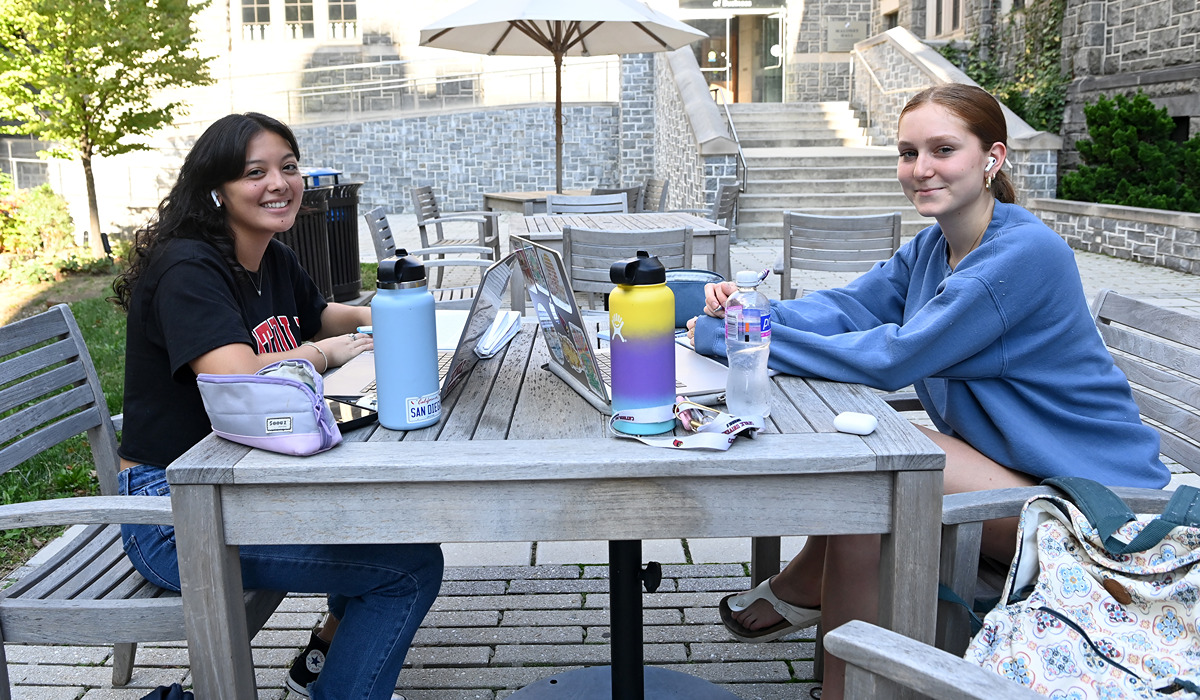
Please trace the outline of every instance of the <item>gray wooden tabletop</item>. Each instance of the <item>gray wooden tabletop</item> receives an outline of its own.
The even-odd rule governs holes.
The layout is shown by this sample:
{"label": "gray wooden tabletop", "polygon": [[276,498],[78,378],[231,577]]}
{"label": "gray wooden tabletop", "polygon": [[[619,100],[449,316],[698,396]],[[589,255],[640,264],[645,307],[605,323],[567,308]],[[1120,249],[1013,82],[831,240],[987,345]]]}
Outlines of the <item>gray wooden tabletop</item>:
{"label": "gray wooden tabletop", "polygon": [[[376,426],[356,431],[344,444],[317,456],[291,457],[247,448],[210,436],[169,467],[196,688],[212,698],[245,698],[254,684],[243,610],[227,602],[241,600],[236,544],[308,542],[485,542],[882,533],[880,625],[932,643],[944,454],[870,390],[862,386],[784,376],[774,376],[770,425],[756,439],[740,438],[725,452],[663,449],[609,436],[605,417],[543,367],[550,357],[537,325],[527,322],[503,353],[478,364],[469,378],[445,399],[439,424],[403,433]],[[837,413],[850,410],[876,414],[880,427],[867,437],[835,432],[832,423]]]}

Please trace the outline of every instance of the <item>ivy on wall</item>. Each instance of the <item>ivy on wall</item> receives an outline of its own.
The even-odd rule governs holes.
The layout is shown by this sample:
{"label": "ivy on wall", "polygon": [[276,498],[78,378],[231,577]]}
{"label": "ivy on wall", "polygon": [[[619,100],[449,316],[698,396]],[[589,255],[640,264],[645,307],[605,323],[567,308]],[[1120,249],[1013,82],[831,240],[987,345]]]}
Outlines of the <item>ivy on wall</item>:
{"label": "ivy on wall", "polygon": [[1062,47],[1061,34],[1066,0],[1028,0],[1023,8],[1014,10],[989,26],[976,30],[968,42],[949,42],[939,52],[1019,116],[1036,129],[1057,134],[1062,124],[1068,78],[1063,72],[1061,58]]}

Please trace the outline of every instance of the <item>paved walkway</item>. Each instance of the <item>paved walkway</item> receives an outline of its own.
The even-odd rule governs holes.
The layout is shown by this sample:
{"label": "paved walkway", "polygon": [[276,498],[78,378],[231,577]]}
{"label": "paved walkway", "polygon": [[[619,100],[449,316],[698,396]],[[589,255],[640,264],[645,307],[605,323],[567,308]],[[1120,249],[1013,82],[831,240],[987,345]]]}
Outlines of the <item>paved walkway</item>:
{"label": "paved walkway", "polygon": [[[607,547],[603,542],[539,542],[444,546],[448,566],[441,596],[418,634],[399,681],[399,690],[411,700],[502,699],[530,682],[566,669],[608,662]],[[812,682],[813,630],[807,630],[780,642],[756,645],[732,642],[722,627],[715,607],[722,596],[748,587],[749,539],[728,540],[663,540],[644,543],[644,558],[664,564],[664,579],[658,593],[645,595],[645,657],[650,664],[682,670],[721,685],[743,699],[805,699],[816,685]],[[143,645],[130,686],[116,690],[111,685],[111,648],[8,645],[8,668],[18,700],[135,700],[159,684],[190,682],[184,643]],[[1200,277],[1085,253],[1076,253],[1088,297],[1105,287],[1200,314]],[[274,700],[289,696],[283,685],[286,669],[321,616],[324,601],[314,596],[289,596],[253,643],[260,698]],[[733,270],[769,268],[782,246],[778,241],[749,240],[733,245]],[[411,217],[395,216],[391,222],[398,240],[414,248],[419,245]],[[804,538],[784,538],[784,557],[797,552]],[[375,261],[369,237],[362,238],[363,260]],[[812,287],[846,281],[830,277],[805,285]],[[778,295],[778,280],[772,275],[773,293]]]}

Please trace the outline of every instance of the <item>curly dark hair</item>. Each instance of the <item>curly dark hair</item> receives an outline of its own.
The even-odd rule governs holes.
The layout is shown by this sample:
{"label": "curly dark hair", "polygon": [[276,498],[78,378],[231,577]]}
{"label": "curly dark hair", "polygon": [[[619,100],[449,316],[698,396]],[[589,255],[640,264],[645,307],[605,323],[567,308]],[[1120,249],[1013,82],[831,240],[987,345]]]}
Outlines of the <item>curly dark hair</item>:
{"label": "curly dark hair", "polygon": [[237,275],[249,275],[236,258],[233,233],[227,222],[226,210],[215,205],[211,193],[217,187],[242,176],[248,145],[253,138],[264,131],[274,132],[287,142],[299,160],[300,152],[295,136],[284,123],[260,113],[248,112],[225,116],[210,125],[198,139],[185,159],[176,182],[167,196],[160,204],[155,219],[136,233],[129,266],[113,283],[114,301],[128,312],[132,295],[138,281],[161,246],[171,239],[181,238],[202,240],[214,246]]}

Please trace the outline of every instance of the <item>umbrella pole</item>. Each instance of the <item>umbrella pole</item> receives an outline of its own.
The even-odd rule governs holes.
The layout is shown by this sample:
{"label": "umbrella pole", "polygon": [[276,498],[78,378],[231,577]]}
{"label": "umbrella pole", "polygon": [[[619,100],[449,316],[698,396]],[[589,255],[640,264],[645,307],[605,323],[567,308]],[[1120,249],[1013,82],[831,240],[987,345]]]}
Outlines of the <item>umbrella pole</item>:
{"label": "umbrella pole", "polygon": [[556,193],[563,194],[563,146],[564,142],[563,131],[562,92],[562,71],[563,55],[556,52],[554,56],[556,73],[556,90],[555,113],[556,139]]}

